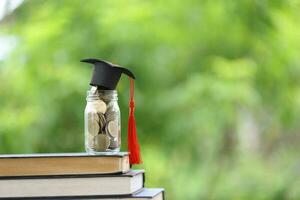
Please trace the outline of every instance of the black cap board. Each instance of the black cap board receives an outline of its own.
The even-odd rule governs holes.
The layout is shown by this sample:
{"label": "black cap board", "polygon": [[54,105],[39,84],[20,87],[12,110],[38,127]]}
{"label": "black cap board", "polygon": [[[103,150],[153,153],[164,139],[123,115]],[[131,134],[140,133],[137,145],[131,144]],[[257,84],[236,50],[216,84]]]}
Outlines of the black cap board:
{"label": "black cap board", "polygon": [[90,64],[94,64],[94,68],[92,78],[90,84],[90,85],[94,86],[98,86],[104,89],[114,90],[116,87],[120,78],[122,73],[123,73],[132,78],[132,79],[136,79],[133,73],[129,70],[123,67],[101,60],[93,58],[87,58],[89,59],[85,59],[81,60],[81,62],[90,63]]}

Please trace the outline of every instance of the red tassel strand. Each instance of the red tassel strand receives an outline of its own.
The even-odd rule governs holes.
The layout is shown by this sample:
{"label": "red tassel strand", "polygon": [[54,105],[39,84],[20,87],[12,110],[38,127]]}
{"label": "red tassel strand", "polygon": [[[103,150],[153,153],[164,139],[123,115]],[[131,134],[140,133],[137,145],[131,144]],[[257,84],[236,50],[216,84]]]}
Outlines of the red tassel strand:
{"label": "red tassel strand", "polygon": [[140,153],[140,147],[138,142],[138,138],[137,136],[135,120],[134,115],[134,106],[135,108],[134,99],[134,80],[130,78],[130,97],[129,110],[128,129],[128,138],[127,136],[128,142],[128,150],[130,154],[129,155],[129,163],[132,164],[138,164],[142,163],[142,161]]}

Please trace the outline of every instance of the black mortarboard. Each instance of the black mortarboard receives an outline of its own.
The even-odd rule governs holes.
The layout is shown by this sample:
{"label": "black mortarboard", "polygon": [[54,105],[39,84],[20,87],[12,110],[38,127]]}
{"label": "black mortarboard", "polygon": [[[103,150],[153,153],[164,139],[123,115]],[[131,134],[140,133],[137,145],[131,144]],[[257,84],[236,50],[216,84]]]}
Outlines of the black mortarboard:
{"label": "black mortarboard", "polygon": [[105,61],[92,58],[88,58],[90,59],[85,59],[81,60],[81,62],[85,62],[87,63],[94,64],[94,68],[92,78],[90,84],[90,85],[95,86],[99,86],[104,89],[108,89],[113,90],[115,89],[120,78],[122,73],[123,73],[134,79],[135,79],[135,77],[133,73],[129,70],[125,68]]}

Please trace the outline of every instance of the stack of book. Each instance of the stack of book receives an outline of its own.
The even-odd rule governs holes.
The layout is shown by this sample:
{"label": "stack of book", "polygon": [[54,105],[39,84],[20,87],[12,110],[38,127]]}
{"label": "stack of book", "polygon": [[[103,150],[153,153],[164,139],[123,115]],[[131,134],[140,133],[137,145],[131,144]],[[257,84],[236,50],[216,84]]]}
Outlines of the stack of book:
{"label": "stack of book", "polygon": [[130,169],[128,153],[122,152],[117,154],[95,155],[89,155],[85,153],[55,154],[41,154],[19,155],[0,155],[0,198],[5,199],[43,199],[104,199],[149,200],[149,199],[160,200],[164,200],[164,190],[159,188],[152,189],[144,188],[145,178],[145,174],[144,170],[134,170]]}

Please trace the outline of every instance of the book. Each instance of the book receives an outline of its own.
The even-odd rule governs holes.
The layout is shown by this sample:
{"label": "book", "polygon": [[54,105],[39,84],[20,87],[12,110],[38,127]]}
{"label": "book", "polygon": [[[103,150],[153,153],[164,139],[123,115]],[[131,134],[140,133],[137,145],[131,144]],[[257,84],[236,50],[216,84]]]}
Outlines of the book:
{"label": "book", "polygon": [[[164,200],[164,189],[160,188],[144,188],[139,191],[130,195],[116,195],[110,196],[112,195],[104,196],[66,196],[62,197],[58,196],[54,197],[25,197],[13,198],[13,199],[17,200],[22,199],[47,199],[51,200],[52,199],[77,200],[83,200],[81,199],[90,200],[96,200],[100,199],[109,200]],[[7,198],[10,199],[12,199],[11,198]]]}
{"label": "book", "polygon": [[104,197],[92,197],[89,199],[93,199],[95,200],[99,199],[114,200],[164,200],[164,189],[160,188],[143,188],[142,190],[138,192],[128,196],[127,197],[125,196]]}
{"label": "book", "polygon": [[130,169],[128,153],[126,152],[121,152],[119,153],[107,153],[103,155],[89,155],[85,153],[69,153],[47,154],[34,154],[0,155],[0,177],[5,176],[25,176],[52,175],[93,174],[100,174],[123,173],[127,173]]}
{"label": "book", "polygon": [[128,195],[136,192],[142,189],[144,185],[144,170],[132,170],[124,174],[106,174],[84,175],[65,175],[55,176],[51,175],[45,176],[31,176],[9,177],[0,177],[0,197],[3,198],[39,197],[40,198],[44,197],[71,196],[88,196],[107,195]]}
{"label": "book", "polygon": [[149,188],[144,188],[143,190],[138,193],[132,195],[132,197],[127,198],[131,200],[137,199],[140,200],[146,200],[150,199],[157,200],[164,200],[164,189],[160,188],[155,188],[147,189]]}

